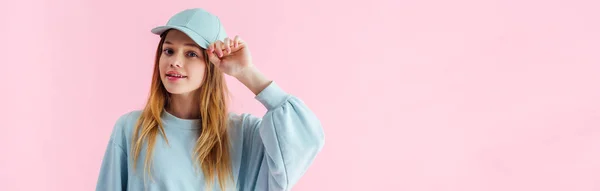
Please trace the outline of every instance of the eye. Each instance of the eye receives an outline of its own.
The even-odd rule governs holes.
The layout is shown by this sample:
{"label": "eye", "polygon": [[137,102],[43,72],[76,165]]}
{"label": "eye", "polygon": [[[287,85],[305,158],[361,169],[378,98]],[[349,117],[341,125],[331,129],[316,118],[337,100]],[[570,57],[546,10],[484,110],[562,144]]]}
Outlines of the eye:
{"label": "eye", "polygon": [[166,48],[162,51],[167,55],[172,55],[173,54],[173,50],[169,48]]}
{"label": "eye", "polygon": [[197,56],[199,55],[194,52],[188,52],[187,56],[188,55],[190,57],[199,57]]}

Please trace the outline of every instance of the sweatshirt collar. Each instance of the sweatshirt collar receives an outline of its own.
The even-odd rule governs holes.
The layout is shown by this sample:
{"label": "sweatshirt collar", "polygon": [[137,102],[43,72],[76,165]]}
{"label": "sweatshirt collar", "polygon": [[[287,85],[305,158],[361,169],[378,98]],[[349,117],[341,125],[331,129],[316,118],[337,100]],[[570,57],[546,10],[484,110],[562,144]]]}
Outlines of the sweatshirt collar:
{"label": "sweatshirt collar", "polygon": [[168,127],[172,127],[184,129],[200,129],[201,124],[201,120],[199,119],[183,119],[175,116],[170,113],[164,109],[163,108],[162,116],[161,116],[163,121]]}

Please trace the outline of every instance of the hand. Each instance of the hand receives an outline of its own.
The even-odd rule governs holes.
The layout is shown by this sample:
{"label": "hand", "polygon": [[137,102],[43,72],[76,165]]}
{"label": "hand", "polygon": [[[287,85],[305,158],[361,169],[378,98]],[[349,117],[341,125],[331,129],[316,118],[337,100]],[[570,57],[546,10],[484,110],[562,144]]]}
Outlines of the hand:
{"label": "hand", "polygon": [[239,77],[244,71],[252,66],[252,60],[249,49],[246,44],[239,36],[235,36],[233,40],[229,38],[226,38],[222,41],[218,40],[210,45],[206,51],[209,56],[209,61],[213,64],[223,72],[231,76],[235,77]]}

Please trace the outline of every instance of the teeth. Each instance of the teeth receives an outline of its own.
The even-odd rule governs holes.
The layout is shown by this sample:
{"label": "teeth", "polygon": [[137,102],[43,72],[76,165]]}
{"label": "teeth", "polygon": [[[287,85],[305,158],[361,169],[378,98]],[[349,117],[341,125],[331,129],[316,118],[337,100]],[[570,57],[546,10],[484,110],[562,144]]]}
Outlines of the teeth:
{"label": "teeth", "polygon": [[182,75],[174,74],[170,74],[167,76],[176,77],[180,77],[178,78],[184,77]]}

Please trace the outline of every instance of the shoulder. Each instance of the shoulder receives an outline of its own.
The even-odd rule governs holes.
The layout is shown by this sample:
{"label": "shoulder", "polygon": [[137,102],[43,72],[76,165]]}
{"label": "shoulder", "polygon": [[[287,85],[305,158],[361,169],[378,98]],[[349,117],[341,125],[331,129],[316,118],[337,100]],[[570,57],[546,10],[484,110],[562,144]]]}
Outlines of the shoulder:
{"label": "shoulder", "polygon": [[230,112],[229,115],[229,129],[228,129],[232,134],[236,134],[239,136],[244,136],[242,137],[250,136],[256,133],[260,123],[262,119],[254,115],[247,113],[238,113]]}
{"label": "shoulder", "polygon": [[260,123],[261,118],[259,118],[251,114],[247,113],[241,113],[229,112],[229,127],[232,128],[243,128],[256,125],[256,124]]}
{"label": "shoulder", "polygon": [[133,110],[120,115],[117,119],[115,123],[115,127],[122,127],[120,128],[126,127],[133,126],[141,114],[143,112],[140,110]]}
{"label": "shoulder", "polygon": [[125,146],[127,142],[130,138],[134,128],[135,124],[140,116],[142,111],[140,110],[132,110],[134,111],[129,111],[124,113],[119,116],[114,124],[113,131],[112,129],[111,139],[121,146]]}

